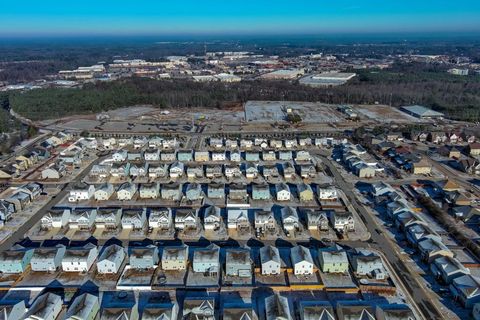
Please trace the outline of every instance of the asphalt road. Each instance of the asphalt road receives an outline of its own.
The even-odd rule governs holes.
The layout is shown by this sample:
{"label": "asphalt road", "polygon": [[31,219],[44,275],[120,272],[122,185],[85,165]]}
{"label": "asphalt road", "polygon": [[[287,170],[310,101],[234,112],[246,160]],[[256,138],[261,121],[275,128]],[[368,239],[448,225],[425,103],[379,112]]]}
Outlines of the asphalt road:
{"label": "asphalt road", "polygon": [[418,275],[411,272],[405,263],[397,252],[395,245],[391,239],[386,235],[383,227],[378,225],[370,213],[358,202],[356,197],[352,190],[354,187],[346,182],[332,163],[326,157],[321,158],[332,174],[337,184],[345,193],[347,197],[358,212],[362,220],[371,234],[371,238],[373,245],[381,251],[392,267],[398,278],[402,283],[411,299],[417,305],[416,309],[420,312],[424,319],[445,319],[443,315],[432,302],[436,298],[424,289],[418,279]]}

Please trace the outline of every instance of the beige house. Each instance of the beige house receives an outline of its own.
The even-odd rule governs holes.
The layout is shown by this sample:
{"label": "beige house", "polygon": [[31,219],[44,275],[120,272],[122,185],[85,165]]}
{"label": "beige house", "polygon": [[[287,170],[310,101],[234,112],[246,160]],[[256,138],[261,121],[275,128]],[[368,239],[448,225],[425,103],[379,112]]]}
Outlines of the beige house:
{"label": "beige house", "polygon": [[165,247],[163,250],[161,262],[163,271],[176,270],[184,270],[187,268],[188,256],[188,246],[182,246],[180,247]]}
{"label": "beige house", "polygon": [[422,160],[418,162],[413,164],[413,174],[426,175],[431,174],[432,167],[431,166],[426,160]]}

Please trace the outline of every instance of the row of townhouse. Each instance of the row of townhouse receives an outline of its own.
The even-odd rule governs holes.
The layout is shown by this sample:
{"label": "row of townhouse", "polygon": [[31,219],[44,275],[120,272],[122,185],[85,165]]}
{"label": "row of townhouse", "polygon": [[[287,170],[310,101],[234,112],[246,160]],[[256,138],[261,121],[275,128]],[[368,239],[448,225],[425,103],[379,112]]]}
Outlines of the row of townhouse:
{"label": "row of townhouse", "polygon": [[[54,208],[48,211],[41,219],[40,225],[42,229],[48,230],[56,228],[66,228],[84,230],[91,230],[96,227],[110,230],[125,229],[143,230],[147,228],[153,230],[169,230],[173,228],[179,230],[196,229],[201,226],[201,215],[203,219],[203,226],[205,230],[218,230],[225,222],[224,216],[220,208],[215,206],[209,206],[199,209],[179,208],[173,213],[171,208],[158,207],[134,209],[110,208]],[[355,220],[350,212],[324,211],[304,208],[308,230],[328,231],[330,222],[331,227],[340,232],[347,232],[355,230]],[[248,209],[228,208],[225,215],[227,228],[233,230],[242,230],[249,229],[251,224]],[[253,222],[256,230],[260,232],[265,232],[271,230],[276,230],[277,224],[273,211],[255,210]],[[285,207],[280,210],[282,224],[285,231],[290,232],[298,230],[303,223],[300,219],[297,209],[293,207]]]}
{"label": "row of townhouse", "polygon": [[[65,310],[64,318],[70,320],[105,319],[144,320],[157,319],[172,320],[183,319],[214,320],[221,317],[225,320],[259,320],[259,316],[251,304],[233,306],[227,303],[222,306],[217,305],[218,299],[211,297],[185,297],[181,303],[173,299],[157,299],[153,296],[141,297],[137,298],[133,291],[121,292],[105,292],[102,298],[94,294],[85,292],[78,295],[68,302],[59,294],[48,291],[44,291],[36,297],[32,304],[28,308],[24,300],[5,300],[1,306],[1,310],[5,317],[12,320],[29,319],[58,319],[63,310]],[[415,319],[414,314],[408,306],[403,304],[373,304],[360,300],[336,301],[335,308],[330,301],[316,300],[312,301],[308,300],[299,302],[295,310],[291,306],[287,297],[276,293],[263,299],[265,313],[263,318],[267,320],[295,320],[295,314],[300,314],[302,320],[317,319],[339,320],[356,319],[382,320],[393,319]],[[219,314],[220,307],[223,312]],[[180,310],[179,305],[184,306]]]}
{"label": "row of townhouse", "polygon": [[354,174],[361,178],[371,178],[375,176],[377,172],[383,170],[378,166],[378,162],[370,155],[367,152],[362,146],[349,143],[346,143],[338,146],[341,156],[341,160],[350,171]]}
{"label": "row of townhouse", "polygon": [[233,164],[188,164],[186,165],[182,162],[176,161],[170,164],[163,164],[143,162],[131,162],[105,163],[92,166],[89,176],[93,179],[105,179],[111,177],[125,179],[130,178],[147,177],[152,180],[160,178],[166,178],[177,179],[185,176],[189,179],[213,178],[217,179],[225,177],[229,179],[241,177],[245,177],[248,179],[254,179],[260,176],[267,178],[274,178],[282,176],[286,179],[293,179],[297,174],[303,178],[314,178],[317,174],[317,167],[312,163],[298,163],[295,165],[290,162],[258,165],[252,162]]}
{"label": "row of townhouse", "polygon": [[[154,245],[142,247],[131,247],[127,250],[120,245],[114,244],[100,248],[90,243],[80,247],[67,247],[60,245],[53,247],[25,248],[18,245],[0,254],[0,271],[7,274],[16,274],[25,272],[30,267],[32,271],[43,272],[53,272],[59,270],[66,272],[88,272],[95,263],[97,272],[101,274],[117,274],[122,272],[122,268],[125,264],[134,269],[154,269],[158,267],[165,271],[177,271],[186,270],[191,265],[193,272],[212,275],[219,273],[222,268],[220,257],[225,257],[224,269],[226,276],[248,278],[252,277],[254,261],[251,250],[244,248],[225,248],[225,255],[220,255],[221,249],[214,244],[201,248],[194,248],[193,254],[189,254],[189,247],[185,245],[179,246],[169,246],[160,248]],[[283,261],[278,248],[271,246],[262,247],[259,252],[261,273],[265,275],[279,275],[284,268],[292,267],[294,275],[311,275],[318,269],[309,248],[299,245],[290,248],[289,261]],[[330,248],[318,250],[319,266],[324,273],[347,273],[350,265],[346,252],[340,248]],[[371,251],[364,250],[356,252],[350,257],[354,274],[384,274],[384,268],[380,257]]]}
{"label": "row of townhouse", "polygon": [[[329,187],[312,187],[312,185],[304,183],[296,184],[279,183],[275,184],[262,183],[240,184],[234,184],[212,183],[208,184],[190,183],[183,184],[177,183],[162,184],[154,182],[137,184],[130,182],[126,182],[116,185],[109,183],[105,183],[97,185],[82,183],[78,183],[70,189],[68,199],[69,202],[89,201],[90,200],[103,201],[115,199],[122,201],[133,200],[137,195],[139,199],[150,199],[179,200],[184,196],[186,200],[193,201],[202,200],[205,196],[211,199],[224,199],[228,196],[229,200],[263,200],[290,201],[294,198],[295,194],[303,202],[310,202],[317,198],[321,201],[335,201],[339,199],[335,188]],[[315,193],[314,188],[318,191]]]}
{"label": "row of townhouse", "polygon": [[229,160],[233,162],[239,162],[243,160],[248,161],[274,161],[278,160],[289,161],[293,160],[298,161],[311,161],[312,158],[309,151],[303,150],[294,151],[288,150],[280,151],[270,150],[251,150],[243,151],[239,149],[229,151],[221,150],[212,151],[202,150],[187,150],[183,149],[177,150],[165,150],[161,151],[155,148],[149,148],[144,150],[134,149],[121,149],[114,152],[110,159],[115,162],[136,161],[143,161],[152,162],[157,161],[172,162],[177,160],[183,162],[197,162],[220,161],[225,161]]}
{"label": "row of townhouse", "polygon": [[317,146],[317,147],[324,146],[331,146],[337,144],[339,141],[333,138],[312,138],[308,137],[279,139],[272,139],[260,138],[248,139],[244,138],[240,139],[230,138],[221,138],[211,137],[208,142],[210,147],[214,149],[224,149],[222,148],[233,149],[241,148],[243,149],[260,148],[265,149],[269,148],[274,149],[292,149],[300,147]]}
{"label": "row of townhouse", "polygon": [[176,137],[161,137],[157,136],[153,137],[139,136],[137,137],[117,138],[113,137],[103,138],[97,138],[98,142],[98,147],[107,150],[114,150],[118,148],[141,149],[149,148],[162,149],[168,150],[169,149],[177,149],[180,144]]}
{"label": "row of townhouse", "polygon": [[412,208],[407,200],[386,183],[380,182],[371,185],[370,195],[379,202],[384,204],[388,217],[392,220],[399,230],[403,231],[409,244],[417,250],[423,261],[429,265],[432,272],[440,282],[449,285],[454,298],[460,302],[465,308],[472,308],[474,304],[480,303],[480,278],[470,274],[470,270],[462,265],[457,259],[454,254],[442,241],[442,237],[430,227],[429,223],[424,221],[422,217]]}
{"label": "row of townhouse", "polygon": [[23,210],[27,207],[40,196],[43,190],[43,185],[36,183],[28,183],[18,187],[12,187],[5,191],[4,196],[0,200],[0,220],[2,224],[11,219],[14,214]]}

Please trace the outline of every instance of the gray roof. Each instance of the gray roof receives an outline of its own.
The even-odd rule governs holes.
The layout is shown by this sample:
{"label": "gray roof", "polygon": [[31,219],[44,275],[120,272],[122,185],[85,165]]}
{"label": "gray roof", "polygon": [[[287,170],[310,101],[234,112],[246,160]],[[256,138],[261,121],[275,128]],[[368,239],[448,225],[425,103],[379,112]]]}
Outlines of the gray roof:
{"label": "gray roof", "polygon": [[419,105],[413,105],[409,106],[404,106],[401,108],[409,112],[417,115],[423,117],[440,117],[444,116],[444,114]]}

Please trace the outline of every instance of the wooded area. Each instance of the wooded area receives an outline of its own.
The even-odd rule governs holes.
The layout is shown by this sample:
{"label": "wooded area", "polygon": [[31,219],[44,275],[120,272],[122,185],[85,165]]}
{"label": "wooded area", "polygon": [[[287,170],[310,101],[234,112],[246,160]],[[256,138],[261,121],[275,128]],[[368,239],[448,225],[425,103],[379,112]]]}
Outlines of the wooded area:
{"label": "wooded area", "polygon": [[179,79],[171,80],[156,80],[144,78],[132,78],[110,82],[98,82],[94,84],[86,84],[83,88],[71,89],[56,88],[32,90],[23,93],[15,91],[9,95],[10,104],[15,111],[33,120],[56,118],[74,114],[89,114],[137,104],[151,104],[160,108],[221,108],[226,103],[253,100],[272,100],[317,101],[336,104],[348,103],[365,104],[381,103],[396,106],[415,104],[421,104],[445,113],[451,118],[477,122],[480,118],[480,77],[476,76],[461,77],[439,72],[420,71],[400,72],[393,71],[361,71],[357,78],[346,85],[332,88],[312,88],[285,81],[245,81],[238,83],[227,84],[218,82],[202,83]]}

